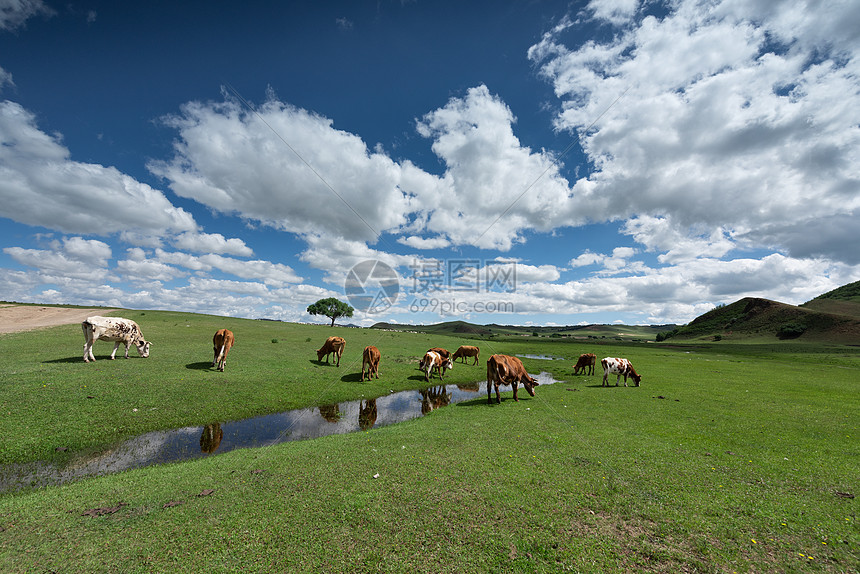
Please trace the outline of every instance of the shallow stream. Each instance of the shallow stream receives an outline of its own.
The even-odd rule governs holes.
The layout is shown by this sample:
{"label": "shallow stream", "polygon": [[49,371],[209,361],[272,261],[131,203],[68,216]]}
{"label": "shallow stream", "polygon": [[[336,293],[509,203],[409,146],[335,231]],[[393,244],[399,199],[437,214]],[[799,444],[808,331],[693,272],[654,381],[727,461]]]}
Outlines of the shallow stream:
{"label": "shallow stream", "polygon": [[[0,493],[31,487],[60,484],[84,477],[110,474],[150,465],[190,460],[243,448],[265,447],[285,442],[310,439],[376,428],[420,417],[440,407],[475,399],[486,401],[486,382],[478,382],[467,385],[441,385],[415,390],[403,391],[372,399],[365,399],[324,406],[294,410],[242,420],[147,433],[128,440],[116,446],[84,456],[75,456],[63,467],[40,461],[0,466]],[[541,386],[558,382],[548,373],[542,372],[536,377]],[[510,390],[510,385],[499,389]]]}

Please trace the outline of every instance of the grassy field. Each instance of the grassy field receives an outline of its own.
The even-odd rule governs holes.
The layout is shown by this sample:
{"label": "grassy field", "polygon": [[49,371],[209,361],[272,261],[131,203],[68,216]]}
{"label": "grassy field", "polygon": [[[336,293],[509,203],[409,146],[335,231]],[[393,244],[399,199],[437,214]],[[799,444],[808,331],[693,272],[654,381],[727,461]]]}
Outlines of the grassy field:
{"label": "grassy field", "polygon": [[[512,337],[480,342],[480,365],[455,365],[445,382],[466,384],[485,378],[485,359],[492,353],[564,356],[566,361],[522,359],[530,372],[548,371],[563,382],[537,388],[537,396],[487,406],[485,394],[411,421],[370,431],[232,452],[191,462],[152,467],[63,485],[0,495],[0,572],[288,572],[859,572],[860,538],[856,499],[860,470],[860,354],[854,348],[791,344],[670,346]],[[113,345],[96,343],[94,365],[82,362],[83,337],[77,325],[0,336],[0,465],[41,459],[67,465],[142,432],[211,423],[417,388],[424,382],[414,363],[427,347],[476,343],[451,337],[232,319],[154,311],[128,311],[154,345],[150,359],[105,360]],[[573,377],[571,364],[582,351],[630,358],[644,379],[641,388],[600,387],[600,375]],[[232,328],[237,340],[224,374],[211,370],[211,336],[218,327]],[[317,363],[315,351],[329,334],[341,335],[348,341],[340,367]],[[359,382],[361,348],[372,343],[382,350],[379,381]]]}

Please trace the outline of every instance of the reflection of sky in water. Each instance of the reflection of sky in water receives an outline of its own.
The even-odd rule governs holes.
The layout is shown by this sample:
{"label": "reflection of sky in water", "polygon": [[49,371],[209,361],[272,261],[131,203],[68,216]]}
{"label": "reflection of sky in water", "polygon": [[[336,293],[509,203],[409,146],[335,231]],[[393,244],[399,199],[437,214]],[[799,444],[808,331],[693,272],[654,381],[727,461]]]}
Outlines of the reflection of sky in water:
{"label": "reflection of sky in water", "polygon": [[[40,462],[35,462],[0,466],[0,492],[14,490],[21,487],[63,483],[81,477],[108,474],[150,465],[188,460],[209,456],[201,447],[201,437],[207,427],[199,426],[147,433],[110,448],[74,458],[63,468]],[[371,398],[337,404],[338,420],[332,422],[323,417],[318,407],[302,409],[219,424],[224,436],[213,453],[219,454],[240,448],[262,447],[285,442],[360,431],[359,417],[361,406],[367,407]],[[422,416],[422,393],[416,389],[391,394],[376,398],[376,417],[373,429]],[[444,386],[444,394],[450,394],[450,404],[486,398],[486,382],[481,382],[475,390],[462,390],[453,384]],[[543,372],[536,376],[541,385],[556,383],[548,373]],[[442,389],[442,384],[431,388],[438,391]],[[510,392],[510,385],[500,388]]]}

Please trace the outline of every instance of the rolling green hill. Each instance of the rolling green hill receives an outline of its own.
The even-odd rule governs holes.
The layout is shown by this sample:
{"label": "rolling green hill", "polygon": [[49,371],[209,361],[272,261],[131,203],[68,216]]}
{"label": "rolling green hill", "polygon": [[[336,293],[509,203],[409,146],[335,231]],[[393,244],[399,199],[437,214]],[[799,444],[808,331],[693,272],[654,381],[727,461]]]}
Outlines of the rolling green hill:
{"label": "rolling green hill", "polygon": [[860,281],[858,281],[841,287],[819,296],[808,302],[801,305],[801,307],[812,310],[821,312],[848,316],[856,319],[860,319]]}
{"label": "rolling green hill", "polygon": [[813,342],[827,342],[841,344],[860,344],[860,282],[855,282],[820,296],[800,306],[796,306],[760,298],[744,298],[732,304],[718,307],[696,318],[687,325],[665,334],[666,338],[673,337],[688,339],[760,340],[775,339],[785,340],[798,339]]}

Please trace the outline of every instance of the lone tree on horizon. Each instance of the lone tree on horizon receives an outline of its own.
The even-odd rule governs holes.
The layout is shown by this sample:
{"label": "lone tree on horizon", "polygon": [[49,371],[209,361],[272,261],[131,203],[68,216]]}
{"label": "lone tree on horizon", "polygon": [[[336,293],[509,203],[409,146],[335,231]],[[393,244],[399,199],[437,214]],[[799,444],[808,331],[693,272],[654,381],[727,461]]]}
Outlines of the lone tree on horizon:
{"label": "lone tree on horizon", "polygon": [[337,318],[342,317],[352,317],[354,309],[353,307],[335,298],[328,298],[319,300],[307,308],[307,312],[312,315],[324,315],[332,319],[331,326],[333,327]]}

